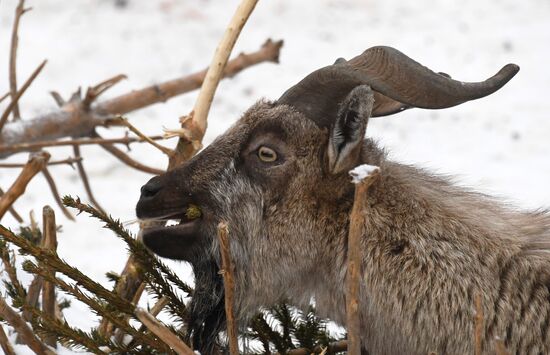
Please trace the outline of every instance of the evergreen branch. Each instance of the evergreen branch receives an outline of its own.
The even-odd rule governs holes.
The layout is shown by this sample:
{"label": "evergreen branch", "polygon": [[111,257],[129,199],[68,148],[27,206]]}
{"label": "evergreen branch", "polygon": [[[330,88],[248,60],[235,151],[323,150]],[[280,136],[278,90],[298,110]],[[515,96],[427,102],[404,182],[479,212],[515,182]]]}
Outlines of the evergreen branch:
{"label": "evergreen branch", "polygon": [[[6,244],[5,241],[0,239],[0,257],[2,261],[4,266],[4,270],[7,274],[10,281],[11,286],[14,292],[20,297],[25,298],[26,294],[25,290],[19,281],[17,275],[15,264],[15,257],[11,253],[9,248]],[[9,287],[6,283],[6,287],[9,288]]]}
{"label": "evergreen branch", "polygon": [[134,328],[129,325],[124,319],[124,317],[119,314],[111,307],[105,307],[99,299],[88,296],[77,286],[69,284],[59,278],[55,277],[45,270],[39,267],[30,261],[26,261],[23,265],[24,270],[33,274],[39,275],[46,280],[56,284],[59,288],[75,297],[77,299],[85,304],[93,310],[97,314],[108,319],[108,320],[127,333],[133,336],[136,341],[142,344],[147,345],[162,352],[167,350],[162,343],[157,342],[156,339],[141,334]]}
{"label": "evergreen branch", "polygon": [[41,355],[55,355],[55,353],[51,350],[36,337],[32,330],[17,312],[10,307],[5,301],[3,297],[0,296],[0,317],[10,324],[21,336],[24,343],[30,347],[36,354]]}
{"label": "evergreen branch", "polygon": [[54,251],[47,250],[34,245],[26,239],[18,237],[10,230],[0,224],[0,234],[7,240],[33,256],[40,262],[56,271],[61,273],[76,281],[86,289],[106,301],[114,307],[127,314],[133,314],[134,306],[129,302],[118,297],[98,283],[94,281],[77,269],[69,265],[57,256]]}
{"label": "evergreen branch", "polygon": [[[151,270],[158,269],[165,275],[167,280],[175,284],[175,286],[191,295],[193,293],[193,289],[182,281],[173,271],[147,250],[143,244],[134,238],[130,232],[123,226],[121,222],[102,212],[90,205],[81,203],[79,198],[74,199],[70,196],[65,196],[62,201],[66,206],[77,209],[81,212],[85,212],[93,217],[98,219],[105,223],[105,227],[111,230],[127,244],[132,254],[136,255],[137,259],[142,261],[142,264],[147,266],[152,265],[146,269]],[[156,272],[152,274],[156,280],[163,280],[161,275]]]}

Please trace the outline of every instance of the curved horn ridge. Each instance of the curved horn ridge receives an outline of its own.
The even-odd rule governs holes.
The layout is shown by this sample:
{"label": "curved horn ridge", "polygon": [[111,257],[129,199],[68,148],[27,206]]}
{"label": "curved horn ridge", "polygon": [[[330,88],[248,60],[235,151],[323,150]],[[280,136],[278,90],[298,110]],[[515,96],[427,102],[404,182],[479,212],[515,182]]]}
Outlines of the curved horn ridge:
{"label": "curved horn ridge", "polygon": [[431,109],[447,108],[492,94],[506,84],[520,70],[516,64],[507,64],[498,73],[484,81],[478,82],[464,82],[452,79],[449,75],[435,72],[415,61],[401,52],[391,47],[379,46],[369,48],[360,55],[348,61],[339,60],[333,65],[316,70],[283,94],[277,102],[292,106],[314,120],[321,126],[326,126],[343,98],[356,86],[367,84],[375,91],[375,105],[371,116],[381,116],[393,114],[412,107]]}
{"label": "curved horn ridge", "polygon": [[447,75],[436,73],[405,55],[401,52],[391,47],[378,46],[370,48],[360,55],[346,62],[352,69],[369,77],[373,89],[388,97],[408,105],[421,108],[436,109],[451,107],[471,100],[478,99],[493,93],[502,87],[520,70],[516,64],[509,64],[503,67],[497,74],[482,82],[464,82],[452,79]]}

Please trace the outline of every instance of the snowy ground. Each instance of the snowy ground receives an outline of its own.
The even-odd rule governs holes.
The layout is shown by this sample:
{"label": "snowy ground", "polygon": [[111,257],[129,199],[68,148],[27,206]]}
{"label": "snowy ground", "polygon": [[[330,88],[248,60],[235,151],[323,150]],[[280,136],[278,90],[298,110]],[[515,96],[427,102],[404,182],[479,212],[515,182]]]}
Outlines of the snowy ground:
{"label": "snowy ground", "polygon": [[[382,44],[395,47],[432,69],[447,72],[459,80],[474,81],[485,79],[509,61],[519,64],[522,70],[505,88],[490,97],[443,111],[410,110],[396,116],[371,120],[367,133],[389,149],[394,159],[423,166],[438,172],[457,175],[460,183],[504,198],[523,208],[550,207],[550,125],[548,91],[550,84],[549,58],[550,52],[550,2],[543,0],[442,1],[352,0],[342,1],[318,0],[296,1],[260,1],[236,46],[236,52],[256,50],[268,37],[285,39],[280,65],[265,64],[254,67],[221,84],[211,112],[206,143],[225,130],[249,106],[260,97],[275,98],[310,71],[330,63],[340,56],[349,58],[374,45]],[[49,60],[46,68],[21,101],[23,116],[30,117],[56,108],[48,92],[55,89],[66,97],[80,85],[86,87],[119,73],[125,73],[130,78],[105,94],[110,96],[201,69],[207,64],[238,1],[176,0],[151,1],[131,0],[126,8],[115,8],[113,0],[27,0],[34,9],[21,20],[18,73],[20,84],[45,57]],[[97,280],[107,284],[104,272],[121,270],[126,259],[125,247],[97,223],[84,216],[78,216],[78,225],[57,214],[64,231],[59,237],[59,252],[66,260]],[[86,146],[83,150],[86,166],[98,199],[109,212],[123,220],[133,220],[139,187],[150,177],[121,164],[98,148]],[[161,133],[163,127],[176,127],[180,116],[189,112],[197,95],[193,93],[128,115],[132,122],[142,130],[151,134]],[[16,0],[0,1],[0,94],[7,92],[9,39]],[[45,181],[39,176],[30,185],[26,194],[14,206],[26,216],[31,209],[39,214],[43,205],[53,203]],[[76,172],[67,166],[51,167],[62,194],[85,196]],[[149,145],[133,145],[131,154],[150,165],[165,169],[167,160]],[[70,323],[83,327],[94,326],[95,319],[85,307],[76,303],[65,313]],[[16,176],[17,171],[2,169],[0,173],[0,187],[7,188]],[[68,149],[52,149],[53,157],[64,158],[72,154]],[[16,228],[14,220],[7,215],[1,223]],[[25,162],[26,154],[12,156],[9,161]],[[189,273],[184,265],[172,264],[183,273]]]}

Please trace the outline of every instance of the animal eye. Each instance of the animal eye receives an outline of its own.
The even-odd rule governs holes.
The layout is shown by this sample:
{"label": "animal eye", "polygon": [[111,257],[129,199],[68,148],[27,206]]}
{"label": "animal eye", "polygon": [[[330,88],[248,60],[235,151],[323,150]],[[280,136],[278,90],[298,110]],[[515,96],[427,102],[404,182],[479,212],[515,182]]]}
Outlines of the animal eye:
{"label": "animal eye", "polygon": [[257,154],[260,160],[264,162],[269,162],[269,163],[273,162],[277,160],[277,153],[272,149],[265,146],[261,146],[258,150]]}

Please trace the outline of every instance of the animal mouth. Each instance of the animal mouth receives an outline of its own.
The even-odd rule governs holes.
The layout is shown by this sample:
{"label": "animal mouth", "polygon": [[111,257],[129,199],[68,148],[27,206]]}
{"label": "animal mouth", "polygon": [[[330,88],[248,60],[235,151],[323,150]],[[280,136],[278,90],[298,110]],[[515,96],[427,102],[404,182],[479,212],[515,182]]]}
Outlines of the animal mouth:
{"label": "animal mouth", "polygon": [[190,204],[178,212],[167,214],[161,217],[151,218],[146,219],[143,221],[158,222],[159,225],[144,228],[142,234],[143,243],[152,251],[162,257],[181,260],[186,260],[198,239],[199,229],[202,219],[202,211],[197,205]]}

